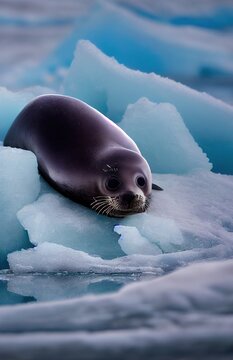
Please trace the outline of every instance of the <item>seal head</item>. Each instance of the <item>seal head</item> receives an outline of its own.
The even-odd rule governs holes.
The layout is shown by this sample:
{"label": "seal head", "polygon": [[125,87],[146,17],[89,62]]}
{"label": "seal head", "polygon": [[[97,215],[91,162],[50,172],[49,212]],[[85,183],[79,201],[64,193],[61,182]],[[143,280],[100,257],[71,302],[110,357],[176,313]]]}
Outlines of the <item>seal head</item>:
{"label": "seal head", "polygon": [[109,149],[100,162],[101,166],[99,177],[97,174],[98,193],[102,195],[93,195],[93,200],[90,204],[91,208],[102,214],[110,216],[120,217],[145,211],[149,205],[151,190],[151,182],[152,182],[150,169],[145,159],[138,153],[131,150],[113,147]]}

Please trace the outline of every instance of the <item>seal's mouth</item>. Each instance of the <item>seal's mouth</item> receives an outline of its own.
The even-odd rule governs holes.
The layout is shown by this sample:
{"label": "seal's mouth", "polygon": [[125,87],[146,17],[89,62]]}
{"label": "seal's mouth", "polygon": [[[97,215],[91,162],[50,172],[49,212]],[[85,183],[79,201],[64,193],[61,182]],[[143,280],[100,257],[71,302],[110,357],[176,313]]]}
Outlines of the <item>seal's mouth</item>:
{"label": "seal's mouth", "polygon": [[138,209],[130,209],[124,210],[126,209],[121,209],[114,211],[114,210],[108,214],[108,216],[113,217],[115,217],[122,218],[126,216],[135,214],[144,212],[146,211],[145,206],[144,208]]}
{"label": "seal's mouth", "polygon": [[122,203],[119,196],[114,197],[108,196],[98,196],[93,198],[94,201],[89,206],[99,214],[105,215],[111,217],[123,217],[139,213],[144,212],[148,209],[149,205],[149,198],[144,198],[141,196],[137,196],[136,200],[132,204]]}

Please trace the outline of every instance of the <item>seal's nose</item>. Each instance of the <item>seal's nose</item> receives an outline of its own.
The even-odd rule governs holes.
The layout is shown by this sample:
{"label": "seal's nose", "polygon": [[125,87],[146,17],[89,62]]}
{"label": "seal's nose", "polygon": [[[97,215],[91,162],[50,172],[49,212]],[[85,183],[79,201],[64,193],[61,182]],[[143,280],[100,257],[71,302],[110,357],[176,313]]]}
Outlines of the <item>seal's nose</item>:
{"label": "seal's nose", "polygon": [[133,202],[134,201],[136,196],[133,192],[129,191],[130,192],[127,192],[123,194],[122,194],[121,198],[123,203],[128,205],[130,208],[130,206]]}

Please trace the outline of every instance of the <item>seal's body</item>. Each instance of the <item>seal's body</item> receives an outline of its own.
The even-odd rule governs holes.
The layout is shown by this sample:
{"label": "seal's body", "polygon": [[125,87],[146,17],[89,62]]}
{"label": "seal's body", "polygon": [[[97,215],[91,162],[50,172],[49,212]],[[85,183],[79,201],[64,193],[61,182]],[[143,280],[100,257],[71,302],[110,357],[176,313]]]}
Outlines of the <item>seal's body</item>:
{"label": "seal's body", "polygon": [[44,95],[37,98],[27,105],[16,118],[5,138],[4,145],[33,151],[37,158],[39,171],[46,180],[58,191],[75,201],[92,208],[101,213],[111,216],[122,216],[143,211],[147,208],[152,187],[152,181],[150,168],[132,139],[114,123],[99,112],[83,102],[70,97],[59,95]]}

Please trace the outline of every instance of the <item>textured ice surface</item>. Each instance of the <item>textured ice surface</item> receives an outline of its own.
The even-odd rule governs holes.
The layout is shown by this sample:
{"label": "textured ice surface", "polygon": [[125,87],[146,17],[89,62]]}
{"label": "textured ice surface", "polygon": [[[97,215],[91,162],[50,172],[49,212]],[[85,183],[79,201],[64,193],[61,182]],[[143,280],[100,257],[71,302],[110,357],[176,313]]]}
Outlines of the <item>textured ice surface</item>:
{"label": "textured ice surface", "polygon": [[[117,233],[121,235],[119,243],[123,251],[128,255],[132,254],[155,255],[172,252],[177,249],[181,249],[184,244],[184,239],[181,232],[179,228],[174,221],[165,217],[161,217],[150,215],[143,216],[143,218],[138,218],[137,222],[133,222],[129,220],[125,223],[130,224],[131,222],[134,226],[124,225],[117,225],[114,229]],[[143,237],[139,230],[135,226],[138,226],[144,235]]]}
{"label": "textured ice surface", "polygon": [[0,357],[6,359],[19,358],[16,354],[23,354],[24,358],[42,359],[62,359],[66,358],[77,359],[77,353],[82,354],[82,358],[103,359],[152,359],[157,357],[164,358],[190,358],[198,357],[222,359],[223,354],[230,356],[233,344],[232,335],[233,313],[233,285],[232,278],[233,266],[232,259],[228,261],[198,264],[177,271],[163,277],[126,286],[116,294],[86,297],[81,299],[9,307],[5,306],[0,308]]}
{"label": "textured ice surface", "polygon": [[76,55],[65,80],[64,85],[64,93],[70,95],[80,98],[95,107],[115,121],[119,122],[127,108],[128,104],[133,104],[142,97],[146,97],[151,101],[158,103],[165,102],[174,105],[181,116],[185,124],[197,143],[207,155],[213,165],[213,170],[225,173],[233,173],[233,107],[213,98],[206,94],[198,92],[171,80],[154,74],[147,74],[137,71],[131,70],[120,64],[115,60],[106,56],[88,41],[80,41],[77,47]]}
{"label": "textured ice surface", "polygon": [[114,225],[118,223],[118,219],[110,218],[103,216],[99,216],[93,211],[85,207],[75,203],[58,194],[47,193],[42,195],[37,201],[25,207],[18,212],[18,218],[22,225],[28,232],[31,242],[36,245],[46,242],[51,242],[63,245],[86,252],[92,255],[98,255],[107,258],[112,258],[123,255],[120,247],[117,242],[118,236],[113,232]]}
{"label": "textured ice surface", "polygon": [[148,213],[135,215],[122,219],[107,218],[70,201],[57,194],[45,193],[35,202],[22,208],[18,213],[18,218],[23,226],[28,232],[30,240],[34,245],[39,245],[35,248],[7,255],[12,270],[16,272],[55,272],[59,271],[80,272],[115,273],[148,272],[167,271],[183,265],[198,261],[229,258],[233,255],[233,247],[232,236],[233,224],[232,220],[233,208],[232,200],[233,192],[233,176],[218,175],[207,171],[198,171],[185,176],[177,175],[155,175],[156,182],[164,188],[164,192],[153,192],[152,202]]}
{"label": "textured ice surface", "polygon": [[45,242],[32,249],[15,252],[8,255],[8,259],[11,269],[16,273],[33,273],[31,272],[48,273],[64,272],[77,273],[114,274],[132,274],[144,272],[156,274],[161,274],[162,272],[160,268],[156,266],[156,260],[154,256],[146,257],[142,255],[129,257],[125,256],[116,258],[111,260],[104,260],[100,257],[87,255],[89,254],[85,252],[76,250],[60,245],[53,243],[47,243]]}
{"label": "textured ice surface", "polygon": [[37,170],[37,164],[35,156],[30,152],[17,149],[7,148],[0,145],[0,268],[6,266],[6,256],[8,253],[20,248],[29,246],[27,234],[19,222],[16,216],[17,211],[25,205],[34,201],[38,196],[40,187],[39,182],[39,178]]}
{"label": "textured ice surface", "polygon": [[135,141],[142,153],[149,163],[152,172],[161,173],[185,173],[196,168],[211,169],[211,167],[206,156],[195,141],[186,127],[180,115],[173,105],[164,103],[158,104],[153,103],[145,98],[141,98],[134,104],[128,106],[122,120],[119,124],[124,131]]}

